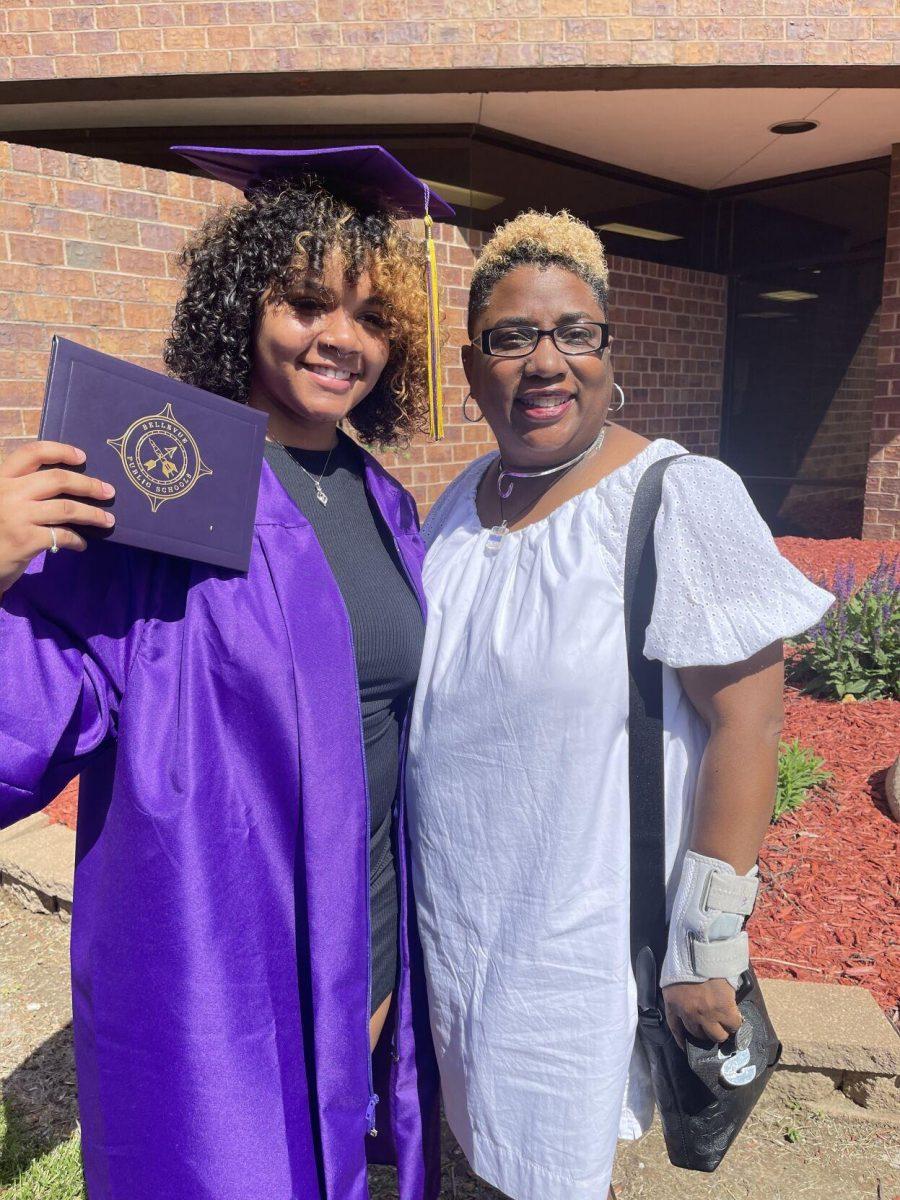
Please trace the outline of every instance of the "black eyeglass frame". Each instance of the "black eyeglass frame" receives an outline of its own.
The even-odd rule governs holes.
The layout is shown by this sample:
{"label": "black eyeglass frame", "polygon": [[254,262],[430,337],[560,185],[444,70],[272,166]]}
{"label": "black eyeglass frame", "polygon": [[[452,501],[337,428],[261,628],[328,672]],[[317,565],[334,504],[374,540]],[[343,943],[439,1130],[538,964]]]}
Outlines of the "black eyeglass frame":
{"label": "black eyeglass frame", "polygon": [[[579,321],[569,321],[546,330],[535,326],[499,325],[484,330],[470,341],[486,356],[509,358],[525,357],[535,352],[542,338],[549,336],[558,351],[567,356],[579,356],[589,354],[601,354],[609,345],[611,335],[609,322]],[[521,353],[511,354],[498,354],[489,348],[490,335],[498,329],[517,329],[523,332],[527,330],[537,334],[535,341],[529,348]],[[599,328],[602,332],[600,346],[585,350],[573,350],[561,347],[555,337],[559,330],[576,326],[590,326]]]}

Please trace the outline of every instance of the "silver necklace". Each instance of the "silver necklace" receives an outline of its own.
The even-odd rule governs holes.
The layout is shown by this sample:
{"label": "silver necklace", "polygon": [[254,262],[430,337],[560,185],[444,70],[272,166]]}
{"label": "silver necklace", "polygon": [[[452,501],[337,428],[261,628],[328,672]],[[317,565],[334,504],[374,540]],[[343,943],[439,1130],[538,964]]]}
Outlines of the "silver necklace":
{"label": "silver necklace", "polygon": [[317,478],[302,465],[288,450],[283,443],[269,435],[268,440],[281,448],[292,460],[295,464],[311,481],[315,487],[317,501],[324,507],[328,505],[328,497],[322,485],[322,480],[327,470],[331,458],[338,445],[337,441],[328,453],[321,475]]}
{"label": "silver necklace", "polygon": [[[504,513],[504,501],[510,498],[516,480],[540,478],[560,473],[573,467],[600,448],[605,438],[607,426],[604,425],[595,441],[584,450],[570,460],[547,469],[528,471],[520,471],[503,468],[501,459],[497,482],[498,497],[501,522],[490,529],[486,545],[487,552],[495,553],[499,548],[505,535],[509,532],[509,523]],[[508,486],[503,485],[504,478],[510,479]]]}

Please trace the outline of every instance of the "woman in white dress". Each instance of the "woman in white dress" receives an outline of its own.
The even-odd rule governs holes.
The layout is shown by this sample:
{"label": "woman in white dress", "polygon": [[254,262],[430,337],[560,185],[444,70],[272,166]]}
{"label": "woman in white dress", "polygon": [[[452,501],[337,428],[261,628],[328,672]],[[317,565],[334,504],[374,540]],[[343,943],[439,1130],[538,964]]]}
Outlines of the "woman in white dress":
{"label": "woman in white dress", "polygon": [[[476,263],[470,300],[470,339],[462,356],[471,391],[500,447],[465,469],[438,502],[425,525],[428,628],[411,730],[409,781],[414,880],[447,1120],[476,1173],[516,1200],[597,1200],[607,1195],[617,1137],[638,1138],[647,1128],[654,1108],[646,1062],[635,1043],[636,1000],[629,958],[628,692],[623,604],[623,561],[631,503],[638,480],[651,462],[685,451],[668,438],[649,441],[607,419],[621,402],[611,360],[604,251],[592,230],[566,214],[525,213],[497,231]],[[782,641],[818,621],[832,600],[783,559],[738,477],[720,461],[691,455],[667,469],[655,537],[659,584],[643,653],[664,663],[666,833],[671,925],[662,979],[669,1023],[680,1041],[686,1031],[721,1042],[741,1024],[733,988],[748,958],[744,919],[756,893],[756,858],[772,811],[782,713]]]}

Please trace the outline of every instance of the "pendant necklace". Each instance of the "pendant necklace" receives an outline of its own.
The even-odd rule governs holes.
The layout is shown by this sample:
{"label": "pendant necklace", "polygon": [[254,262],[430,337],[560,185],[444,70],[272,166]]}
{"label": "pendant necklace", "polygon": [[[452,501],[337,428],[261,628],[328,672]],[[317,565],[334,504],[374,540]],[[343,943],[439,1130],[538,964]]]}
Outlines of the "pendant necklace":
{"label": "pendant necklace", "polygon": [[[502,458],[499,462],[500,468],[497,479],[498,498],[501,521],[490,529],[485,547],[487,553],[494,554],[498,551],[506,534],[510,532],[509,523],[503,511],[503,501],[510,499],[516,479],[535,479],[557,474],[572,468],[601,447],[605,438],[607,427],[605,424],[593,443],[573,458],[556,466],[540,470],[524,471],[502,468]],[[508,483],[503,482],[508,479]]]}
{"label": "pendant necklace", "polygon": [[294,463],[310,480],[314,484],[317,501],[325,508],[328,503],[328,497],[322,485],[322,480],[326,473],[331,458],[338,443],[336,442],[329,452],[320,476],[317,478],[301,464],[285,445],[273,437],[269,436],[268,440],[281,448],[291,458]]}

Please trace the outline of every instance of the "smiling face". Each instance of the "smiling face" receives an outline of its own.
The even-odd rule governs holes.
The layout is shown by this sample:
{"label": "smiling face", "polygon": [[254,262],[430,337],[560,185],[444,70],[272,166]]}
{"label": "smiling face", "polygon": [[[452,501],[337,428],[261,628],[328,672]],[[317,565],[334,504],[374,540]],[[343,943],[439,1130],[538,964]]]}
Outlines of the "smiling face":
{"label": "smiling face", "polygon": [[[544,337],[531,354],[517,359],[486,355],[473,345],[463,347],[463,362],[472,396],[481,408],[497,440],[505,464],[535,467],[554,465],[576,455],[596,439],[605,420],[612,394],[613,376],[609,351],[567,356],[558,350],[550,337]],[[607,322],[606,313],[589,285],[564,267],[522,265],[511,270],[497,282],[475,324],[472,336],[497,325],[526,323],[546,330],[570,321]]]}
{"label": "smiling face", "polygon": [[331,252],[320,277],[299,275],[287,287],[282,299],[265,296],[254,339],[250,404],[270,414],[270,436],[284,442],[326,448],[333,443],[335,426],[372,391],[388,361],[390,348],[384,304],[374,291],[369,273],[364,270],[354,282],[346,277],[340,253]]}

